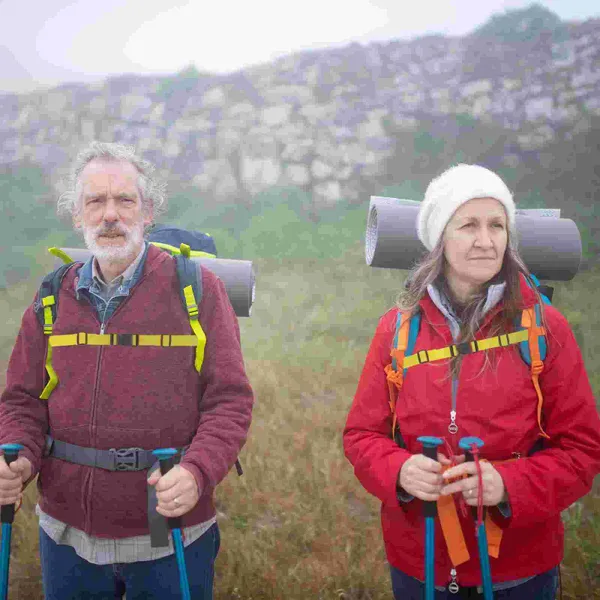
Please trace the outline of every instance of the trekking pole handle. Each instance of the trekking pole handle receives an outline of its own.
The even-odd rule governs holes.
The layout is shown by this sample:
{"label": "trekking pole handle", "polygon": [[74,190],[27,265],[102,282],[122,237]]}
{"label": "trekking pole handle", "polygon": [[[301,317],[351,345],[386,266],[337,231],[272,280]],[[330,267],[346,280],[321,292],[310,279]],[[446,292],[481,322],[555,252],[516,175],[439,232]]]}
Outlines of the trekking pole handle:
{"label": "trekking pole handle", "polygon": [[474,459],[472,451],[472,446],[474,445],[478,448],[484,447],[484,442],[480,438],[474,437],[463,437],[459,442],[459,447],[465,451],[465,460],[468,462],[472,462]]}
{"label": "trekking pole handle", "polygon": [[[422,444],[423,455],[437,462],[437,447],[444,443],[441,438],[426,436],[422,436],[416,439]],[[424,501],[424,507],[423,512],[425,517],[435,517],[437,514],[437,509],[436,502],[430,501]]]}
{"label": "trekking pole handle", "polygon": [[[152,451],[152,454],[158,458],[161,475],[167,474],[175,465],[174,457],[177,454],[177,450],[173,448],[163,448]],[[170,529],[181,529],[181,517],[168,517],[167,522]]]}
{"label": "trekking pole handle", "polygon": [[[23,449],[23,446],[19,444],[2,444],[0,447],[4,452],[3,456],[6,464],[8,465],[18,459],[19,451]],[[12,524],[14,520],[15,508],[15,503],[10,505],[3,505],[0,509],[0,523],[8,523]]]}
{"label": "trekking pole handle", "polygon": [[[483,447],[484,443],[480,438],[474,437],[463,437],[459,442],[459,447],[465,451],[465,462],[473,462],[474,460],[472,449],[472,444],[479,448]],[[474,518],[477,518],[477,507],[471,507],[471,511]]]}

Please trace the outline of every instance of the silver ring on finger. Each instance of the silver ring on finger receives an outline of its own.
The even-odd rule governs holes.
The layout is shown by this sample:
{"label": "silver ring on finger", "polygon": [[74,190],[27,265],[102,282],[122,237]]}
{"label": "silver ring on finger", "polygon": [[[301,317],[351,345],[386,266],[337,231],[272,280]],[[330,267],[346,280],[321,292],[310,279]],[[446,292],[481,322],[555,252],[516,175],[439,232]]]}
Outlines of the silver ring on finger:
{"label": "silver ring on finger", "polygon": [[471,488],[468,492],[468,496],[471,497],[473,495],[474,491],[473,487],[472,490]]}
{"label": "silver ring on finger", "polygon": [[180,506],[180,503],[178,498],[175,498],[173,502],[174,502],[175,506],[178,507]]}

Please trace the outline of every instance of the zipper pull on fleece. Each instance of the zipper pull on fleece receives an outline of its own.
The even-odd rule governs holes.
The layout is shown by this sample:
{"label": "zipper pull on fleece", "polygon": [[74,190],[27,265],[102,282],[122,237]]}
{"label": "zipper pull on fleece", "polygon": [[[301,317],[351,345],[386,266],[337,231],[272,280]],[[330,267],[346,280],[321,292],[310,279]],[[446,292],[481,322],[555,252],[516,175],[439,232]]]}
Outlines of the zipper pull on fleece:
{"label": "zipper pull on fleece", "polygon": [[457,582],[457,572],[455,568],[452,568],[450,573],[451,581],[449,585],[448,586],[448,591],[452,594],[457,594],[459,591],[459,586]]}
{"label": "zipper pull on fleece", "polygon": [[451,409],[450,414],[450,419],[451,421],[448,427],[448,431],[452,434],[456,434],[458,431],[458,427],[456,424],[456,411]]}
{"label": "zipper pull on fleece", "polygon": [[103,323],[102,322],[100,330],[100,334],[103,335],[105,330],[105,324]]}

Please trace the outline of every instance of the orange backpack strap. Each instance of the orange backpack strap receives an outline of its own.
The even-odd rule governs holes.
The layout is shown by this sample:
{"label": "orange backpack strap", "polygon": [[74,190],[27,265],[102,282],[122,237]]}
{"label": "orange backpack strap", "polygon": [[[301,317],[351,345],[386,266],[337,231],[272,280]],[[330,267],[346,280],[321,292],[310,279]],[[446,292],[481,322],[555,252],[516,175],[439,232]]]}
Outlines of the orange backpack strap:
{"label": "orange backpack strap", "polygon": [[389,405],[393,417],[392,428],[392,437],[395,436],[397,425],[396,405],[397,395],[403,384],[404,358],[408,342],[410,314],[406,312],[398,311],[396,323],[396,330],[391,352],[392,360],[391,364],[386,365],[385,371],[388,384],[389,398]]}
{"label": "orange backpack strap", "polygon": [[529,351],[529,361],[532,381],[538,398],[537,413],[537,419],[541,437],[548,439],[550,437],[544,430],[542,426],[542,419],[543,397],[539,382],[539,375],[543,371],[544,365],[540,348],[540,339],[543,339],[545,345],[545,337],[546,331],[538,322],[536,311],[536,306],[522,310],[521,326],[528,330],[527,346]]}

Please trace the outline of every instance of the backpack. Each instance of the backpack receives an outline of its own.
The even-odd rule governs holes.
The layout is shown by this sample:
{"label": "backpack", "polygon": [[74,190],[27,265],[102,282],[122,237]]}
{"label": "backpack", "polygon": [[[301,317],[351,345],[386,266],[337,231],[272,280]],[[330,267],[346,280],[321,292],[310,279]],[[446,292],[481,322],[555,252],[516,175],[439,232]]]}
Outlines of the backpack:
{"label": "backpack", "polygon": [[[66,272],[76,263],[63,251],[57,248],[50,248],[49,251],[65,263],[44,278],[39,288],[36,315],[48,339],[48,346],[45,366],[49,379],[39,398],[47,400],[58,383],[58,377],[52,366],[52,338],[66,338],[60,345],[78,345],[82,343],[97,345],[117,345],[192,346],[196,346],[195,367],[199,374],[202,367],[206,337],[198,319],[198,307],[202,298],[202,281],[195,263],[189,258],[197,255],[215,259],[217,255],[215,242],[209,234],[186,230],[171,226],[155,225],[147,238],[150,243],[171,254],[176,262],[176,270],[179,282],[181,300],[189,318],[193,335],[98,334],[72,334],[64,336],[53,336],[52,332],[58,311],[59,291]],[[235,466],[239,477],[244,473],[240,461],[236,459]]]}
{"label": "backpack", "polygon": [[[392,415],[392,437],[400,447],[406,447],[397,422],[396,404],[397,395],[401,388],[407,369],[422,364],[500,347],[518,344],[521,357],[529,368],[538,399],[537,418],[541,438],[549,438],[542,426],[542,417],[543,397],[539,383],[539,375],[542,371],[547,352],[546,333],[542,325],[541,306],[537,304],[532,307],[524,310],[515,324],[515,331],[482,340],[476,340],[438,349],[424,350],[414,353],[416,343],[420,327],[421,315],[419,310],[411,314],[402,311],[398,311],[391,353],[392,361],[385,369],[389,392],[389,404]],[[531,275],[531,280],[538,290],[543,303],[549,304],[553,294],[553,288],[541,285],[535,276]],[[528,279],[527,284],[532,287]]]}
{"label": "backpack", "polygon": [[185,230],[169,226],[155,226],[148,237],[149,242],[174,256],[180,287],[181,300],[189,317],[193,335],[154,336],[141,334],[72,334],[64,336],[54,336],[52,332],[58,311],[59,291],[66,272],[76,263],[63,251],[56,247],[48,250],[66,263],[44,277],[39,289],[35,313],[49,341],[45,367],[50,378],[40,397],[46,401],[58,383],[58,377],[52,366],[52,347],[84,344],[97,345],[125,345],[196,346],[195,368],[200,373],[203,361],[206,338],[198,319],[198,306],[202,297],[202,282],[195,264],[187,258],[194,256],[216,257],[216,248],[212,237],[203,233]]}

